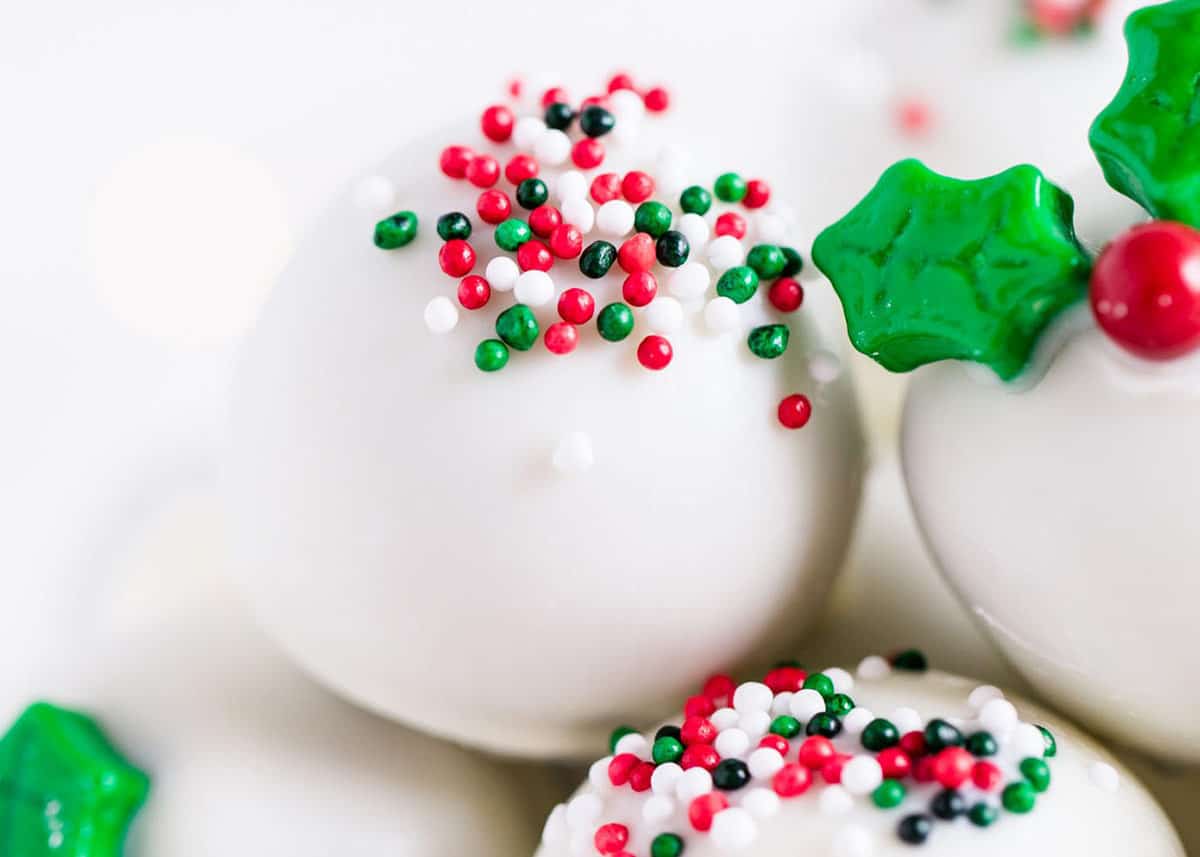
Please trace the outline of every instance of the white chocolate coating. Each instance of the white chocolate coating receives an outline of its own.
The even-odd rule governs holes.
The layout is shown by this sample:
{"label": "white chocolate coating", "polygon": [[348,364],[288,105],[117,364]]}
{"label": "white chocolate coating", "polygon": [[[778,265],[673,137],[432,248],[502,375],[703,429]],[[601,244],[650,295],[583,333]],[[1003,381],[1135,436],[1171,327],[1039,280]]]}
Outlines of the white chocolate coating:
{"label": "white chocolate coating", "polygon": [[[1173,857],[1184,853],[1167,818],[1140,784],[1109,754],[1075,728],[1048,713],[1012,696],[1022,721],[1044,724],[1057,739],[1057,755],[1047,760],[1051,773],[1051,788],[1038,796],[1034,810],[1022,816],[1003,811],[992,826],[978,829],[962,817],[952,822],[938,821],[925,845],[915,848],[896,837],[896,825],[905,814],[927,811],[927,785],[920,800],[912,789],[899,808],[878,809],[867,796],[854,798],[851,807],[835,814],[828,811],[834,802],[823,796],[840,793],[839,788],[823,785],[819,778],[805,794],[783,800],[776,814],[757,821],[758,837],[741,853],[755,857],[791,857],[800,853],[817,857],[848,857],[852,855],[977,855],[987,857],[1025,853],[1052,854],[1058,857],[1089,857],[1096,854],[1147,857]],[[923,717],[970,718],[976,716],[966,702],[976,682],[936,671],[920,674],[894,672],[880,679],[857,678],[851,694],[856,703],[882,716],[900,707],[914,707]],[[632,854],[645,857],[652,831],[670,831],[683,835],[687,857],[712,857],[735,852],[717,849],[713,836],[691,830],[681,809],[653,827],[638,822],[649,793],[636,794],[629,789],[597,788],[589,781],[575,794],[594,793],[603,801],[597,823],[613,820],[630,825]],[[567,845],[542,845],[536,857],[571,857],[584,852]],[[1118,775],[1116,791],[1105,790],[1101,773]],[[795,745],[787,759],[795,760]]]}
{"label": "white chocolate coating", "polygon": [[1195,644],[1200,582],[1194,560],[1200,541],[1195,515],[1200,503],[1200,456],[1195,451],[1200,422],[1200,374],[1194,359],[1151,365],[1120,353],[1090,321],[1085,306],[1050,336],[1068,338],[1033,387],[1005,386],[953,364],[927,366],[916,374],[906,407],[903,446],[904,466],[916,516],[950,583],[1003,654],[1045,698],[1095,730],[1175,763],[1200,764],[1200,684],[1179,678],[1200,675],[1200,649]]}
{"label": "white chocolate coating", "polygon": [[[733,667],[791,646],[815,620],[844,552],[860,493],[862,450],[854,398],[846,373],[826,385],[809,378],[806,355],[839,348],[804,308],[787,319],[793,331],[788,353],[773,362],[753,357],[744,343],[749,327],[771,318],[764,291],[742,307],[740,330],[720,338],[706,329],[701,304],[688,307],[683,328],[670,336],[676,355],[666,371],[647,372],[633,358],[645,322],[624,343],[605,343],[588,324],[576,353],[556,358],[539,344],[491,376],[477,371],[471,356],[512,296],[498,293],[480,313],[461,310],[457,329],[438,337],[426,331],[421,313],[432,295],[453,293],[456,283],[438,270],[436,216],[456,208],[472,216],[478,273],[499,250],[473,210],[478,189],[439,174],[436,156],[450,135],[399,152],[374,172],[397,178],[399,206],[418,210],[422,233],[405,249],[382,253],[369,240],[378,213],[355,208],[348,190],[321,219],[284,277],[243,353],[233,401],[227,480],[243,564],[238,576],[262,623],[312,676],[369,708],[438,733],[508,752],[544,755],[581,754],[600,744],[614,720],[661,717],[681,694],[714,669]],[[578,284],[596,290],[598,307],[619,298],[622,276],[615,270],[600,283],[582,278],[575,260],[557,263],[550,273],[559,289]],[[591,467],[564,477],[551,467],[556,446],[579,430],[591,439]],[[775,419],[778,402],[793,391],[812,397],[815,413],[806,428],[788,432]],[[623,165],[653,166],[650,154],[631,154]],[[554,317],[553,304],[536,310],[544,328]],[[602,169],[623,169],[616,150]],[[717,171],[703,170],[694,181],[711,182]]]}

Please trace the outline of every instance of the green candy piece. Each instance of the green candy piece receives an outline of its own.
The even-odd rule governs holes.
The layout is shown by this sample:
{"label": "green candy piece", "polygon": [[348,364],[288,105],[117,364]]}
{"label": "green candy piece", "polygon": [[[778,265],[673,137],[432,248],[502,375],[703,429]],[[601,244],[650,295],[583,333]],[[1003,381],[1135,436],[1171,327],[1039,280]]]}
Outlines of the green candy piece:
{"label": "green candy piece", "polygon": [[652,757],[655,764],[662,764],[670,762],[676,762],[682,757],[684,750],[682,743],[674,737],[665,736],[655,740],[652,749]]}
{"label": "green candy piece", "polygon": [[998,815],[996,809],[987,803],[980,802],[973,805],[968,812],[968,817],[971,823],[979,827],[987,827],[994,823]]}
{"label": "green candy piece", "polygon": [[439,236],[445,241],[457,239],[467,240],[473,231],[470,221],[466,215],[460,212],[455,211],[444,214],[438,218],[436,229]]}
{"label": "green candy piece", "polygon": [[926,725],[923,732],[927,748],[931,753],[936,753],[948,747],[963,746],[964,738],[960,730],[942,718],[936,718],[929,721]]}
{"label": "green candy piece", "polygon": [[694,185],[687,188],[681,193],[680,202],[680,207],[684,213],[694,213],[702,216],[710,210],[712,203],[712,196],[707,189],[698,185]]}
{"label": "green candy piece", "polygon": [[1001,801],[1005,809],[1013,813],[1022,814],[1032,811],[1036,803],[1037,792],[1029,782],[1021,781],[1009,784],[1002,792]]}
{"label": "green candy piece", "polygon": [[788,262],[781,249],[774,245],[759,244],[752,247],[747,256],[747,265],[757,273],[760,279],[773,279],[782,275]]}
{"label": "green candy piece", "polygon": [[[750,333],[747,340],[748,347],[755,356],[765,359],[774,359],[782,355],[786,350],[789,342],[790,334],[788,327],[782,324],[770,324],[754,328]],[[832,682],[828,682],[828,693],[820,691],[827,699],[832,693]],[[806,688],[810,686],[807,679],[805,683]],[[818,674],[821,679],[827,677]]]}
{"label": "green candy piece", "polygon": [[529,178],[520,182],[516,189],[515,196],[518,203],[521,207],[530,210],[546,203],[549,195],[547,185],[539,178]]}
{"label": "green candy piece", "polygon": [[739,304],[746,303],[756,292],[759,285],[759,277],[751,267],[743,265],[732,268],[724,272],[718,280],[716,290],[718,295],[727,297]]}
{"label": "green candy piece", "polygon": [[898,729],[891,721],[881,718],[876,718],[869,722],[864,729],[860,737],[860,741],[865,749],[877,753],[899,744],[900,736]]}
{"label": "green candy piece", "polygon": [[[834,694],[835,690],[833,681],[823,673],[818,672],[807,676],[802,685],[802,689],[809,689],[816,690],[821,696],[827,700]],[[770,325],[757,329],[760,330],[765,328],[776,327],[775,325]]]}
{"label": "green candy piece", "polygon": [[891,371],[901,372],[944,359],[970,360],[990,366],[1002,379],[1012,379],[1025,367],[1040,334],[1059,313],[1086,295],[1090,259],[1073,232],[1073,200],[1030,165],[1017,166],[988,178],[968,182],[939,175],[915,160],[904,160],[887,169],[875,187],[848,215],[819,234],[813,247],[813,260],[831,281],[842,303],[853,345]]}
{"label": "green candy piece", "polygon": [[609,744],[609,753],[615,753],[617,744],[624,736],[635,733],[638,731],[629,725],[620,725],[615,728],[610,735]]}
{"label": "green candy piece", "polygon": [[1200,18],[1200,0],[1177,0],[1136,11],[1127,19],[1124,30],[1130,56],[1125,79],[1111,103],[1098,116],[1090,129],[1089,141],[1110,186],[1139,203],[1155,217],[1200,227]]}
{"label": "green candy piece", "polygon": [[1049,758],[1054,758],[1057,754],[1057,743],[1053,734],[1045,726],[1036,725],[1042,734],[1045,745],[1044,757]]}
{"label": "green candy piece", "polygon": [[635,213],[635,231],[646,233],[657,239],[670,229],[672,222],[672,215],[670,209],[661,202],[653,201],[647,201],[638,206]]}
{"label": "green candy piece", "polygon": [[149,777],[126,762],[90,717],[39,701],[27,708],[0,741],[0,854],[29,857],[120,857],[127,828],[149,792]]}
{"label": "green candy piece", "polygon": [[476,367],[484,372],[494,372],[504,368],[509,360],[509,350],[505,343],[497,339],[487,339],[480,342],[476,348],[474,358]]}
{"label": "green candy piece", "polygon": [[772,721],[769,731],[773,734],[789,739],[794,737],[802,732],[802,727],[800,721],[789,715],[780,715]]}
{"label": "green candy piece", "polygon": [[500,223],[495,229],[494,236],[497,245],[502,249],[508,251],[515,251],[523,244],[532,239],[532,232],[527,223],[515,218],[509,218]]}
{"label": "green candy piece", "polygon": [[1034,757],[1029,757],[1022,760],[1019,765],[1020,772],[1037,792],[1044,792],[1049,788],[1051,776],[1049,767],[1043,759]]}
{"label": "green candy piece", "polygon": [[740,202],[745,196],[747,191],[747,183],[740,175],[731,172],[720,175],[714,183],[714,191],[718,199],[725,202],[732,203]]}
{"label": "green candy piece", "polygon": [[413,211],[401,211],[378,222],[375,227],[374,234],[374,242],[377,247],[386,250],[396,249],[405,246],[410,243],[416,238],[418,227],[418,217]]}
{"label": "green candy piece", "polygon": [[790,277],[794,277],[802,271],[804,263],[802,257],[798,251],[789,246],[784,246],[779,248],[785,259],[785,266],[781,272],[781,276]]}
{"label": "green candy piece", "polygon": [[650,851],[651,857],[678,857],[683,853],[684,847],[683,840],[678,835],[671,833],[664,833],[655,837],[651,842]]}
{"label": "green candy piece", "polygon": [[964,745],[966,750],[976,757],[987,757],[995,755],[998,750],[998,746],[994,737],[990,733],[983,731],[973,733],[967,737]]}
{"label": "green candy piece", "polygon": [[527,351],[537,342],[539,331],[538,323],[531,309],[526,305],[517,303],[508,308],[498,316],[495,325],[496,332],[505,345],[520,351]]}
{"label": "green candy piece", "polygon": [[598,279],[605,276],[617,260],[618,254],[617,248],[610,242],[603,240],[597,240],[590,244],[580,255],[579,266],[582,273],[590,279]]}
{"label": "green candy piece", "polygon": [[920,650],[914,649],[908,649],[900,652],[894,655],[891,660],[891,664],[895,669],[913,672],[923,672],[927,670],[928,664],[926,657]]}
{"label": "green candy piece", "polygon": [[634,327],[634,316],[629,306],[621,302],[614,302],[604,307],[597,316],[597,329],[603,339],[613,342],[618,342],[629,336]]}
{"label": "green candy piece", "polygon": [[903,783],[893,779],[885,779],[872,793],[872,802],[881,809],[888,809],[897,807],[902,803],[906,794],[906,789]]}
{"label": "green candy piece", "polygon": [[846,694],[842,693],[836,693],[828,699],[826,708],[827,712],[840,718],[843,717],[856,707],[852,698]]}

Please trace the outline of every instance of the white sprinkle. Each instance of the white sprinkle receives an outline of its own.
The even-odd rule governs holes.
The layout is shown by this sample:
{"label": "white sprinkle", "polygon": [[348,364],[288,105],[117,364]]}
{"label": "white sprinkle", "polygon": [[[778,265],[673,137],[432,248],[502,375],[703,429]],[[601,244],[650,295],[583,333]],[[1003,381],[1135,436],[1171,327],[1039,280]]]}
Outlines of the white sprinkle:
{"label": "white sprinkle", "polygon": [[559,472],[565,474],[575,474],[584,473],[590,470],[594,463],[594,454],[591,438],[587,433],[575,431],[568,433],[561,438],[554,451],[552,458],[552,466]]}
{"label": "white sprinkle", "polygon": [[564,222],[574,225],[584,234],[590,233],[595,223],[595,211],[589,202],[584,197],[573,197],[562,201],[561,212]]}
{"label": "white sprinkle", "polygon": [[710,833],[714,846],[720,851],[740,851],[750,847],[757,835],[757,825],[750,813],[740,807],[732,807],[720,812],[714,816]]}
{"label": "white sprinkle", "polygon": [[851,795],[866,795],[873,791],[882,783],[883,773],[880,764],[872,755],[857,755],[842,767],[841,784]]}
{"label": "white sprinkle", "polygon": [[547,129],[545,123],[540,119],[534,116],[524,116],[515,121],[512,138],[514,144],[517,148],[527,150],[533,147],[535,143]]}
{"label": "white sprinkle", "polygon": [[863,659],[859,664],[857,668],[857,675],[860,680],[879,680],[888,676],[891,672],[891,666],[885,658],[877,655],[871,655]]}
{"label": "white sprinkle", "polygon": [[740,310],[737,304],[730,298],[723,296],[718,296],[709,301],[706,305],[704,311],[704,321],[710,331],[717,334],[724,334],[732,331],[739,325]]}
{"label": "white sprinkle", "polygon": [[702,297],[709,287],[711,280],[710,273],[705,265],[695,262],[688,262],[670,272],[668,280],[668,288],[671,293],[680,298],[686,299]]}
{"label": "white sprinkle", "polygon": [[676,332],[683,326],[684,314],[682,306],[678,300],[672,297],[660,296],[646,307],[644,311],[644,317],[647,327],[653,332],[663,334],[670,334]]}
{"label": "white sprinkle", "polygon": [[609,766],[613,758],[612,756],[607,756],[596,761],[590,766],[588,774],[588,780],[592,787],[598,791],[607,791],[613,788],[608,772]]}
{"label": "white sprinkle", "polygon": [[833,667],[822,671],[824,675],[832,681],[835,693],[841,693],[848,694],[854,689],[854,680],[850,673],[841,668]]}
{"label": "white sprinkle", "polygon": [[1109,793],[1115,793],[1120,785],[1120,776],[1117,770],[1110,764],[1097,760],[1091,763],[1088,769],[1089,777],[1096,786]]}
{"label": "white sprinkle", "polygon": [[[841,362],[837,355],[825,350],[818,350],[808,355],[807,362],[808,371],[811,378],[819,384],[830,384],[840,376],[842,369]],[[860,664],[860,676],[862,677]]]}
{"label": "white sprinkle", "polygon": [[622,89],[612,93],[608,97],[608,107],[617,121],[618,126],[625,120],[637,121],[645,114],[645,108],[643,100],[635,91]]}
{"label": "white sprinkle", "polygon": [[599,796],[589,792],[584,792],[573,797],[566,805],[566,819],[568,827],[572,830],[591,827],[598,818],[602,810],[602,802]]}
{"label": "white sprinkle", "polygon": [[733,707],[740,713],[745,713],[751,711],[767,711],[771,706],[774,696],[770,688],[765,684],[758,682],[745,682],[736,689],[733,696]]}
{"label": "white sprinkle", "polygon": [[649,824],[653,824],[663,821],[668,818],[674,813],[676,805],[672,798],[659,794],[655,794],[645,801],[642,808],[643,819]]}
{"label": "white sprinkle", "polygon": [[873,852],[873,842],[867,830],[858,826],[851,826],[842,829],[836,833],[831,841],[831,849],[832,857],[869,857]]}
{"label": "white sprinkle", "polygon": [[650,745],[646,738],[638,733],[630,733],[620,737],[615,746],[614,755],[629,753],[634,755],[643,760],[648,760],[650,756]]}
{"label": "white sprinkle", "polygon": [[854,802],[850,794],[841,785],[830,785],[823,790],[818,799],[818,806],[821,813],[825,815],[840,815],[850,811]]}
{"label": "white sprinkle", "polygon": [[722,758],[729,758],[740,757],[749,747],[750,739],[746,732],[739,728],[731,728],[719,733],[714,742],[714,747]]}
{"label": "white sprinkle", "polygon": [[776,814],[780,807],[780,798],[772,789],[759,787],[750,789],[743,798],[741,806],[755,818],[768,818]]}
{"label": "white sprinkle", "polygon": [[569,832],[566,819],[567,808],[565,804],[560,803],[553,808],[545,823],[542,835],[542,842],[548,846],[556,847],[566,843],[569,837]]}
{"label": "white sprinkle", "polygon": [[990,732],[999,740],[1007,740],[1009,734],[1018,722],[1018,714],[1013,704],[1002,698],[991,700],[984,704],[979,713],[980,725],[986,730]]}
{"label": "white sprinkle", "polygon": [[1046,748],[1045,740],[1041,732],[1034,724],[1021,722],[1013,730],[1009,740],[1014,752],[1021,758],[1031,757],[1042,758]]}
{"label": "white sprinkle", "polygon": [[544,129],[533,143],[533,154],[540,164],[551,166],[557,166],[563,164],[570,154],[571,142],[569,138],[563,131],[556,129]]}
{"label": "white sprinkle", "polygon": [[997,687],[990,685],[981,685],[972,690],[967,699],[968,706],[975,711],[982,709],[985,704],[994,699],[1003,698],[1003,692]]}
{"label": "white sprinkle", "polygon": [[691,255],[698,258],[705,246],[710,236],[710,229],[706,220],[700,215],[693,212],[689,212],[682,215],[673,227],[687,238],[690,248]]}
{"label": "white sprinkle", "polygon": [[766,779],[774,776],[785,764],[783,756],[775,749],[770,747],[760,747],[751,752],[747,760],[747,766],[752,777],[760,779]]}
{"label": "white sprinkle", "polygon": [[826,705],[824,698],[818,691],[811,689],[802,689],[794,694],[791,700],[790,707],[791,715],[805,723],[816,714],[825,711]]}
{"label": "white sprinkle", "polygon": [[424,323],[431,332],[438,334],[449,332],[457,325],[459,314],[457,308],[449,298],[443,295],[435,297],[428,302],[424,310]]}
{"label": "white sprinkle", "polygon": [[919,712],[910,707],[901,707],[894,710],[888,718],[902,735],[906,733],[923,729],[924,722]]}
{"label": "white sprinkle", "polygon": [[595,223],[600,233],[611,237],[619,238],[628,234],[634,228],[635,211],[629,203],[619,199],[614,199],[603,203],[596,212]]}
{"label": "white sprinkle", "polygon": [[860,706],[857,706],[846,714],[842,720],[843,731],[850,736],[856,736],[862,733],[870,722],[874,719],[874,715],[870,710]]}
{"label": "white sprinkle", "polygon": [[740,240],[731,235],[723,235],[715,238],[707,245],[706,254],[708,259],[716,269],[723,271],[742,264],[745,260],[745,250]]}
{"label": "white sprinkle", "polygon": [[713,713],[709,718],[719,732],[737,725],[740,716],[733,708],[722,708]]}
{"label": "white sprinkle", "polygon": [[529,270],[521,273],[518,278],[514,287],[514,295],[517,301],[532,307],[544,306],[553,300],[555,292],[554,282],[547,272],[539,270]]}
{"label": "white sprinkle", "polygon": [[677,781],[675,788],[676,796],[681,803],[687,804],[695,798],[713,791],[713,784],[711,774],[703,768],[695,767],[684,771]]}
{"label": "white sprinkle", "polygon": [[772,704],[771,713],[774,717],[790,714],[790,702],[795,693],[786,691],[777,694]]}
{"label": "white sprinkle", "polygon": [[391,180],[384,176],[378,175],[371,175],[358,180],[353,192],[353,199],[356,207],[369,212],[392,214],[396,204],[396,189]]}
{"label": "white sprinkle", "polygon": [[769,212],[758,212],[754,218],[755,233],[759,242],[771,244],[779,244],[785,241],[787,233],[787,227],[783,219]]}
{"label": "white sprinkle", "polygon": [[772,719],[768,712],[754,709],[739,716],[738,727],[748,735],[752,741],[758,740],[766,734],[770,727]]}
{"label": "white sprinkle", "polygon": [[656,767],[651,777],[651,790],[656,794],[670,795],[674,793],[675,786],[684,772],[681,766],[674,762],[666,762]]}
{"label": "white sprinkle", "polygon": [[555,185],[556,193],[560,203],[572,199],[586,199],[589,187],[586,177],[579,170],[566,170],[558,178]]}
{"label": "white sprinkle", "polygon": [[639,118],[627,118],[618,120],[610,133],[605,139],[610,140],[618,147],[628,147],[635,143],[640,134],[642,124]]}
{"label": "white sprinkle", "polygon": [[514,287],[521,272],[516,262],[512,258],[505,256],[498,256],[489,261],[485,270],[485,278],[493,290],[501,292],[511,291]]}

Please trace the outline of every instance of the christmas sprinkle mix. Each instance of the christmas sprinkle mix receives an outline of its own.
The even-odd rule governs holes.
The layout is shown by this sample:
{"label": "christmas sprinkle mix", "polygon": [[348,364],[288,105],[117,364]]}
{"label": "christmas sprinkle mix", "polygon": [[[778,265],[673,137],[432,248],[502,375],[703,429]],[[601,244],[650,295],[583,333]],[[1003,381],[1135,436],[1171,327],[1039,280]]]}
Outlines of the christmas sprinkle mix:
{"label": "christmas sprinkle mix", "polygon": [[[450,209],[422,214],[441,240],[437,260],[442,273],[455,281],[454,297],[433,296],[423,318],[430,332],[447,333],[457,326],[460,311],[493,313],[495,333],[474,345],[473,363],[482,373],[499,373],[521,354],[539,348],[564,358],[581,348],[626,347],[644,370],[661,373],[677,358],[672,340],[694,313],[714,335],[744,329],[746,352],[764,360],[776,360],[788,350],[791,338],[786,316],[801,309],[805,292],[797,279],[805,263],[799,252],[783,242],[787,220],[771,205],[772,191],[767,181],[729,170],[706,178],[687,175],[684,155],[671,146],[660,152],[653,167],[620,171],[610,168],[609,149],[630,145],[644,119],[668,110],[671,98],[663,87],[638,88],[627,74],[614,75],[603,92],[577,100],[558,86],[528,94],[519,80],[508,84],[508,102],[487,106],[478,117],[482,146],[452,142],[441,151],[437,167],[448,181],[478,188],[474,211]],[[404,209],[376,223],[373,243],[384,251],[404,250],[417,238],[418,214]],[[784,397],[777,405],[778,424],[788,429],[802,428],[812,416],[811,399],[799,392]],[[779,321],[742,329],[740,305],[755,299],[766,302]],[[558,281],[581,275],[586,285],[560,289]],[[394,194],[373,187],[364,191],[394,204]],[[519,105],[533,95],[532,108]]]}
{"label": "christmas sprinkle mix", "polygon": [[[587,787],[552,812],[544,828],[543,844],[578,855],[612,855],[616,857],[666,857],[683,854],[697,837],[710,837],[717,850],[739,851],[753,844],[760,825],[792,800],[813,800],[821,814],[840,814],[862,803],[890,816],[895,837],[916,846],[936,837],[938,826],[958,819],[983,829],[1002,822],[1005,816],[1030,814],[1053,782],[1052,764],[1058,750],[1054,735],[1043,726],[1021,721],[1015,708],[995,686],[979,686],[968,695],[966,717],[923,716],[910,707],[877,714],[854,702],[856,677],[838,667],[811,673],[793,662],[772,669],[762,680],[737,684],[725,674],[712,677],[685,703],[681,718],[646,735],[626,725],[613,730],[605,756],[590,767]],[[893,669],[923,672],[927,664],[921,652],[909,650],[887,657],[864,658],[857,671],[857,681],[867,683],[886,678]],[[605,818],[605,795],[623,792],[644,796],[636,804],[640,817]],[[854,854],[870,847],[870,833],[850,826],[832,842],[834,854]],[[1099,788],[1115,789],[1115,770],[1097,760],[1090,775]]]}

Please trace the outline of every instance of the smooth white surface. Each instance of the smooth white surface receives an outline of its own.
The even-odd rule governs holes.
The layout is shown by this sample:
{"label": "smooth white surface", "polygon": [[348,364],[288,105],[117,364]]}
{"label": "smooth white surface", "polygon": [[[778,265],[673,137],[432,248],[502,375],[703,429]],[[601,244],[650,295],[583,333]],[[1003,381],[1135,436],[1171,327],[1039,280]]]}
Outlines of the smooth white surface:
{"label": "smooth white surface", "polygon": [[[1029,852],[1066,857],[1090,857],[1099,853],[1116,857],[1182,857],[1184,852],[1163,812],[1133,776],[1100,745],[1055,716],[1015,697],[1023,721],[1045,724],[1057,738],[1058,754],[1047,761],[1051,771],[1051,789],[1037,797],[1036,809],[1023,817],[1002,811],[992,828],[979,829],[961,819],[953,823],[937,822],[928,841],[916,852],[933,855],[1010,855]],[[899,808],[880,811],[867,796],[848,797],[845,789],[817,782],[803,795],[781,801],[777,815],[758,821],[758,837],[744,853],[758,857],[790,857],[797,854],[842,857],[836,846],[848,836],[869,841],[874,855],[912,855],[915,849],[897,838],[894,827],[906,813],[925,811],[932,785],[913,789]],[[966,699],[978,682],[935,671],[917,676],[897,672],[878,680],[858,680],[853,693],[856,702],[883,716],[901,706],[915,707],[925,717],[972,718]],[[650,793],[636,794],[630,788],[616,789],[585,783],[575,795],[595,795],[602,800],[594,825],[615,821],[629,826],[633,853],[647,854],[646,846],[657,832],[675,832],[683,836],[688,857],[714,857],[728,852],[719,849],[712,835],[694,832],[686,820],[686,808],[682,801],[673,814],[650,825],[644,821],[641,808]],[[1117,791],[1105,791],[1091,779],[1090,768],[1097,761],[1114,766],[1121,776]],[[542,845],[536,857],[565,857],[577,853],[566,843],[560,846]],[[787,761],[795,761],[795,741]]]}
{"label": "smooth white surface", "polygon": [[[863,459],[855,403],[848,375],[821,387],[808,376],[806,354],[837,347],[835,335],[818,330],[819,310],[807,307],[787,318],[793,330],[789,353],[774,362],[756,359],[744,344],[749,328],[773,318],[764,293],[741,307],[741,334],[719,338],[706,331],[697,301],[672,339],[676,356],[664,372],[648,373],[635,362],[636,343],[654,324],[643,307],[631,338],[606,344],[589,324],[569,357],[553,356],[539,344],[492,376],[477,371],[471,355],[510,298],[498,295],[484,311],[463,315],[453,335],[431,338],[420,323],[427,296],[454,286],[436,267],[438,239],[428,228],[405,250],[386,254],[370,244],[372,222],[342,198],[327,212],[289,268],[244,352],[235,388],[227,481],[242,561],[239,578],[261,621],[308,671],[352,700],[430,730],[501,750],[537,756],[582,753],[599,744],[617,720],[660,716],[683,691],[717,669],[770,660],[809,629],[840,564],[857,505]],[[437,152],[455,139],[479,143],[462,131],[433,137],[368,171],[390,176],[427,226],[444,210],[470,211],[478,190],[436,173]],[[550,468],[555,447],[565,431],[587,431],[595,461],[589,473],[564,480]],[[557,288],[589,287],[601,306],[620,297],[621,274],[590,282],[568,261],[551,272]],[[779,399],[798,389],[814,399],[814,417],[801,431],[784,430],[775,417]],[[649,163],[666,138],[686,125],[665,125],[646,146],[609,156],[608,170]],[[472,241],[480,252],[492,242],[490,229],[479,228]],[[538,311],[543,329],[555,315],[552,305]]]}

